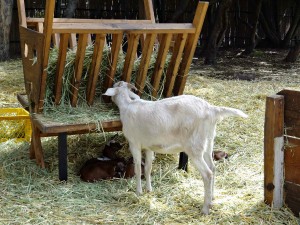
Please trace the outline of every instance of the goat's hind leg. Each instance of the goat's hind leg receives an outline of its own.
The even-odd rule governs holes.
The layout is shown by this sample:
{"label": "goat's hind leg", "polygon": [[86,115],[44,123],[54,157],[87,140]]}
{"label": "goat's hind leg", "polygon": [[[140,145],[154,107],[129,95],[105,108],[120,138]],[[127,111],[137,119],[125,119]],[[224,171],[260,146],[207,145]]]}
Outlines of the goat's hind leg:
{"label": "goat's hind leg", "polygon": [[129,142],[129,148],[133,157],[134,161],[134,168],[136,179],[136,193],[137,195],[141,195],[142,193],[141,176],[141,147],[136,145],[131,142]]}
{"label": "goat's hind leg", "polygon": [[194,155],[190,157],[190,158],[195,167],[198,169],[202,177],[204,184],[204,204],[202,209],[202,213],[207,215],[208,213],[209,215],[209,209],[211,208],[212,202],[212,188],[211,188],[213,180],[213,174],[212,172],[205,161],[202,154],[201,156],[198,155]]}

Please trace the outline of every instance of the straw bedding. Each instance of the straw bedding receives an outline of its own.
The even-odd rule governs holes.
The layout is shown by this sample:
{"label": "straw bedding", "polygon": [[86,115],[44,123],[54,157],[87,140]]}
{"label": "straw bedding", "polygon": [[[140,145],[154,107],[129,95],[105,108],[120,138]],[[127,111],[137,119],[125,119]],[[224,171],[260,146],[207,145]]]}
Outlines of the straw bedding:
{"label": "straw bedding", "polygon": [[[39,168],[36,163],[28,158],[29,143],[16,143],[12,140],[2,143],[0,147],[0,187],[1,191],[0,204],[0,224],[125,224],[278,224],[297,224],[297,220],[286,206],[279,210],[273,209],[263,203],[263,132],[265,101],[266,96],[277,92],[284,88],[299,89],[299,67],[291,65],[289,69],[275,70],[272,62],[267,61],[271,65],[265,68],[264,79],[269,72],[268,79],[250,81],[215,79],[211,75],[221,73],[219,69],[203,66],[201,70],[192,70],[185,90],[185,94],[192,94],[204,98],[214,104],[239,108],[249,114],[249,119],[229,118],[220,123],[217,129],[215,149],[228,152],[230,156],[228,160],[221,162],[217,162],[217,169],[214,206],[209,216],[202,216],[200,212],[203,202],[203,185],[199,173],[190,165],[188,173],[177,170],[178,156],[158,155],[154,161],[153,176],[154,191],[138,197],[135,194],[135,179],[120,179],[108,181],[103,181],[92,184],[81,182],[76,174],[83,163],[89,158],[100,155],[105,141],[104,136],[99,134],[78,135],[68,138],[69,150],[68,156],[69,166],[69,179],[67,183],[58,182],[57,144],[55,138],[43,138],[43,145],[48,168],[44,170]],[[10,85],[12,90],[22,82],[21,61],[14,61],[10,63],[0,63],[1,90],[11,76],[8,71],[14,71],[16,81]],[[129,155],[128,150],[124,148],[123,153]],[[114,134],[106,134],[107,139]],[[231,70],[238,68],[231,65]],[[250,69],[245,66],[242,70]],[[1,99],[1,103],[8,100]],[[24,88],[17,87],[20,91]]]}

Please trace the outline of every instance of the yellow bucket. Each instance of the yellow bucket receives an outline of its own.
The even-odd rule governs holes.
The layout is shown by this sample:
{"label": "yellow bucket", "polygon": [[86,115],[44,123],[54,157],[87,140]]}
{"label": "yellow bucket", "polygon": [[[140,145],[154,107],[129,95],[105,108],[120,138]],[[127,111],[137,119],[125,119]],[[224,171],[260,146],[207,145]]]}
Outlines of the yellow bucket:
{"label": "yellow bucket", "polygon": [[31,126],[29,112],[22,108],[0,108],[0,142],[2,142],[6,141],[10,139],[15,139],[19,141],[27,141],[29,142],[31,138]]}

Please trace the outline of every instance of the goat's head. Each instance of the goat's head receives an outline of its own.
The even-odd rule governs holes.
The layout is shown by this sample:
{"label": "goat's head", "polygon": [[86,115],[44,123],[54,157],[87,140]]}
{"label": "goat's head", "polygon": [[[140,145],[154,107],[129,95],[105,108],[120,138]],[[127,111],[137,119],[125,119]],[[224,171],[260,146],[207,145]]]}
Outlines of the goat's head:
{"label": "goat's head", "polygon": [[137,91],[137,88],[133,85],[129,83],[122,81],[119,82],[115,83],[112,88],[108,88],[104,94],[102,94],[108,96],[112,97],[112,101],[116,103],[115,101],[115,97],[120,93],[124,92],[128,94],[130,98],[134,100],[135,99],[139,99],[141,98],[132,91]]}

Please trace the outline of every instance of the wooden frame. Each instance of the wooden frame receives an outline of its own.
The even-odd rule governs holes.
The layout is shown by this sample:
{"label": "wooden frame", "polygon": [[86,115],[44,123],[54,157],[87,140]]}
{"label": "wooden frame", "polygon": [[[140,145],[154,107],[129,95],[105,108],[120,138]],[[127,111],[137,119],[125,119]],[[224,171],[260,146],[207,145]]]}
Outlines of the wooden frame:
{"label": "wooden frame", "polygon": [[[152,86],[158,89],[161,81],[162,69],[165,64],[167,52],[172,54],[171,60],[167,70],[167,82],[165,82],[165,96],[178,95],[183,93],[187,75],[202,27],[208,6],[208,2],[199,2],[193,23],[183,24],[155,24],[151,0],[144,0],[146,20],[99,20],[77,19],[63,19],[53,18],[55,5],[55,1],[51,0],[46,1],[45,19],[25,18],[24,0],[18,0],[20,29],[20,40],[21,44],[23,68],[27,99],[23,96],[18,96],[19,101],[30,110],[33,129],[30,156],[36,159],[40,167],[45,167],[41,141],[42,136],[58,136],[59,166],[59,180],[67,180],[67,142],[67,135],[72,134],[87,133],[97,127],[98,123],[87,124],[79,123],[61,124],[49,121],[43,113],[43,109],[47,77],[47,69],[51,43],[59,47],[55,84],[52,88],[54,92],[54,103],[59,105],[61,97],[61,90],[67,49],[76,46],[75,75],[72,81],[73,86],[70,104],[77,107],[78,92],[81,82],[83,63],[86,47],[91,35],[95,36],[92,63],[88,72],[87,101],[92,106],[95,95],[95,89],[99,74],[103,48],[107,34],[112,36],[111,52],[110,54],[111,66],[105,75],[103,91],[112,86],[114,81],[119,52],[121,47],[123,36],[128,37],[128,45],[122,79],[126,81],[130,81],[133,62],[137,54],[137,47],[140,43],[142,48],[141,62],[135,82],[139,95],[144,91],[146,75],[149,67],[149,63],[154,45],[158,46],[158,56],[156,60],[154,72],[152,76]],[[119,131],[123,128],[120,120],[114,121],[101,121],[101,126],[104,131]],[[175,41],[174,50],[170,51],[170,43],[173,37]],[[36,63],[32,63],[32,57],[37,57]],[[158,36],[161,37],[161,44],[156,41]],[[180,162],[186,164],[186,156],[185,158]],[[155,96],[158,90],[153,90]],[[34,29],[31,29],[26,25],[30,25]]]}
{"label": "wooden frame", "polygon": [[280,208],[285,204],[293,211],[295,215],[299,217],[300,209],[300,128],[300,92],[291,90],[283,90],[276,95],[267,97],[266,104],[265,124],[264,147],[264,153],[265,157],[264,166],[264,198],[266,203],[276,208]]}

